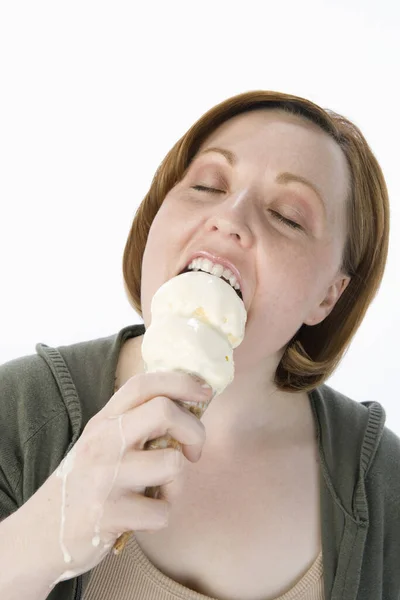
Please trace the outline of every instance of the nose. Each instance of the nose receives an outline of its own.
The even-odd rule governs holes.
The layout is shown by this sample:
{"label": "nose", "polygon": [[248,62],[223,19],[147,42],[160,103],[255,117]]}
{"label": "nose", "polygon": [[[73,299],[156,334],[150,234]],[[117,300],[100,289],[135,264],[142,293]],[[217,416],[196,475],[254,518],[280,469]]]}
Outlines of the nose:
{"label": "nose", "polygon": [[211,232],[218,231],[225,236],[234,238],[239,241],[243,247],[250,247],[253,236],[247,220],[249,208],[248,203],[248,195],[245,190],[240,193],[228,198],[217,207],[214,208],[213,214],[209,219],[207,225],[207,230]]}

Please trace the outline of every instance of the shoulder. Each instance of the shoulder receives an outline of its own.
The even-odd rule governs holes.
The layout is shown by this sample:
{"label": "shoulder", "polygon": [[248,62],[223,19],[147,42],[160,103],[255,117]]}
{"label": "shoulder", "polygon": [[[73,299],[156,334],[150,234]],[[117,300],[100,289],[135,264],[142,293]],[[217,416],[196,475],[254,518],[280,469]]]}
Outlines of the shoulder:
{"label": "shoulder", "polygon": [[41,357],[37,355],[30,355],[15,359],[0,365],[0,423],[7,424],[7,428],[11,427],[14,421],[18,421],[18,431],[20,440],[22,444],[31,436],[49,419],[59,412],[66,412],[57,389],[57,385],[51,372]]}
{"label": "shoulder", "polygon": [[127,337],[141,331],[143,325],[126,326],[118,334],[106,337],[53,348],[40,343],[35,346],[37,354],[21,357],[0,365],[0,492],[3,484],[15,490],[15,496],[19,505],[25,502],[54,470],[78,438],[88,420],[109,400],[113,393],[115,364],[121,343]]}
{"label": "shoulder", "polygon": [[0,511],[2,515],[11,501],[16,506],[23,505],[59,464],[69,435],[69,422],[66,409],[53,376],[42,359],[35,354],[15,359],[0,365],[0,497],[3,505]]}
{"label": "shoulder", "polygon": [[392,430],[385,426],[376,453],[365,480],[365,491],[367,502],[369,523],[366,553],[366,562],[371,565],[380,563],[382,571],[381,578],[384,588],[383,597],[388,598],[400,597],[400,573],[399,569],[400,541],[400,439]]}
{"label": "shoulder", "polygon": [[385,412],[382,405],[378,402],[374,401],[370,402],[360,402],[353,399],[341,392],[326,384],[323,384],[311,392],[318,401],[319,412],[332,418],[342,419],[343,418],[361,421],[366,421],[371,407],[377,408],[382,415],[385,416]]}
{"label": "shoulder", "polygon": [[374,483],[379,490],[398,513],[400,509],[400,437],[389,428],[386,425],[383,430],[379,445],[376,450],[376,454],[367,477],[370,481]]}
{"label": "shoulder", "polygon": [[336,465],[339,456],[347,463],[350,456],[359,457],[361,452],[364,461],[370,460],[380,441],[386,418],[384,407],[378,402],[359,402],[349,397],[328,385],[324,384],[311,392],[312,403],[318,418],[318,424],[321,430],[321,435],[324,442],[324,449],[332,465]]}

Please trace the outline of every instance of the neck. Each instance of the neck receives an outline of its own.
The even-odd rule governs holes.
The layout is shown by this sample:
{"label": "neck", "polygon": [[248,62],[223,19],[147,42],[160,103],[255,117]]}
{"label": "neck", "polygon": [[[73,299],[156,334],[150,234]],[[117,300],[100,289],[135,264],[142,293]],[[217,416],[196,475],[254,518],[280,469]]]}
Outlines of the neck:
{"label": "neck", "polygon": [[206,428],[208,447],[214,447],[231,448],[239,443],[244,446],[253,445],[255,440],[264,444],[293,435],[302,428],[310,425],[311,409],[307,393],[289,393],[278,390],[274,384],[268,385],[265,381],[265,376],[252,372],[241,372],[238,368],[235,372],[235,379],[225,391],[214,399],[201,419]]}
{"label": "neck", "polygon": [[[275,385],[269,382],[265,374],[245,363],[245,358],[237,353],[235,357],[235,377],[233,382],[220,394],[214,398],[201,419],[206,429],[206,436],[205,450],[214,456],[227,453],[239,447],[245,451],[261,445],[267,447],[278,442],[306,436],[314,435],[314,423],[308,395],[304,392],[298,393],[281,392]],[[142,336],[128,339],[121,349],[116,372],[116,383],[118,388],[134,375],[145,371],[141,353]],[[273,372],[276,367],[271,365],[270,371]]]}

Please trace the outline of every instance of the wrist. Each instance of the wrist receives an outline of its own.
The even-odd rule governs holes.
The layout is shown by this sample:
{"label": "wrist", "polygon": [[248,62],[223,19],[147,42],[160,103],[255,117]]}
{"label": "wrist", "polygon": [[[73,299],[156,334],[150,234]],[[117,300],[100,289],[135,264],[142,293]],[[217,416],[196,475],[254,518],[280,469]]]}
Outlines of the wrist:
{"label": "wrist", "polygon": [[11,590],[15,584],[20,590],[24,585],[27,590],[26,598],[30,597],[33,589],[42,590],[47,596],[50,592],[49,586],[60,576],[62,567],[61,562],[63,557],[57,551],[54,544],[56,536],[54,530],[43,522],[43,516],[35,514],[34,505],[35,504],[33,495],[27,502],[1,524],[1,528],[0,555],[6,557],[5,561],[2,565],[2,572],[10,585]]}

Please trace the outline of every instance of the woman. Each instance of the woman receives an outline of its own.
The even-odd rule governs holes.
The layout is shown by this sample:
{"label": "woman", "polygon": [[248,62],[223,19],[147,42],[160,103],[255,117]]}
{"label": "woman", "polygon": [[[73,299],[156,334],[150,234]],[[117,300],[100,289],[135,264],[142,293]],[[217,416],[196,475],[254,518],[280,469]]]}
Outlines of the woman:
{"label": "woman", "polygon": [[[56,349],[38,343],[36,356],[20,358],[1,367],[2,426],[0,496],[0,555],[7,577],[1,596],[11,598],[58,598],[68,599],[151,598],[286,599],[397,599],[400,593],[398,503],[400,495],[400,439],[384,425],[385,413],[379,402],[355,402],[324,384],[340,362],[381,284],[388,252],[389,224],[388,194],[381,169],[359,129],[343,117],[302,98],[275,92],[253,91],[230,98],[205,113],[167,154],[136,214],[124,252],[123,267],[125,286],[134,309],[143,317],[144,325],[128,326],[115,336]],[[200,399],[204,391],[188,374],[145,374],[140,350],[144,332],[151,322],[150,306],[153,295],[164,282],[177,275],[199,254],[206,259],[201,269],[222,261],[237,273],[248,317],[244,342],[234,351],[235,379],[210,405],[200,421],[176,405],[173,399]],[[144,443],[169,431],[182,445],[183,456],[172,449],[143,452]],[[124,530],[135,532],[120,557],[109,550]],[[144,498],[143,491],[154,484],[162,486],[162,499]],[[11,544],[20,555],[18,565],[8,557]],[[23,530],[30,549],[20,539]]]}

